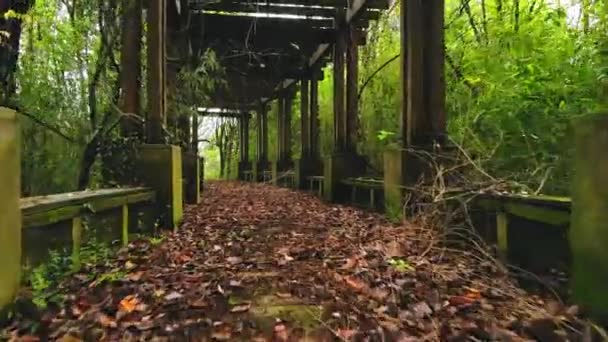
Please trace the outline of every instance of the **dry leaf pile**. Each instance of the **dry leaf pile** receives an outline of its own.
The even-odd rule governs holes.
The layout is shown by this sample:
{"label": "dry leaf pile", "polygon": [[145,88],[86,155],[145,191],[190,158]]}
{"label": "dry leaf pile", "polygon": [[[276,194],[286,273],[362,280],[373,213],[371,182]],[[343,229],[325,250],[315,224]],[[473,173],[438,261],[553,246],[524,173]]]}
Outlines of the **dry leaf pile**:
{"label": "dry leaf pile", "polygon": [[[5,330],[5,335],[20,341],[54,340],[63,341],[170,341],[209,341],[213,340],[282,341],[576,341],[581,335],[576,309],[528,294],[517,287],[499,265],[476,254],[444,246],[431,231],[411,224],[394,225],[380,215],[348,207],[329,205],[310,195],[264,185],[223,182],[208,184],[202,204],[187,208],[184,222],[178,233],[167,233],[163,242],[155,246],[144,240],[134,241],[114,258],[101,265],[89,266],[64,282],[59,290],[67,296],[63,302],[42,312],[32,335],[32,318],[19,314]],[[124,280],[99,281],[101,275],[117,270],[125,271]],[[280,304],[281,310],[269,310]]]}

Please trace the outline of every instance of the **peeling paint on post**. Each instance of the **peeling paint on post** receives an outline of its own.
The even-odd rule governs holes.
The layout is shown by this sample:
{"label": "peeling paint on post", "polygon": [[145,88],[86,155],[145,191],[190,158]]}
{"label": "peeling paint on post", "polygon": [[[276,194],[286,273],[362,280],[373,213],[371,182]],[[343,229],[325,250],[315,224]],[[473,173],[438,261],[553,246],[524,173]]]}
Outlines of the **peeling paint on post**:
{"label": "peeling paint on post", "polygon": [[3,197],[0,204],[0,310],[11,303],[19,287],[21,266],[21,213],[19,208],[20,188],[20,149],[18,125],[15,112],[7,108],[0,108],[0,166],[0,187]]}
{"label": "peeling paint on post", "polygon": [[595,318],[601,321],[608,322],[608,297],[605,292],[608,281],[608,185],[605,178],[608,173],[608,159],[605,154],[608,149],[608,114],[587,116],[575,122],[575,173],[572,192],[572,218],[570,232],[570,242],[573,260],[572,271],[572,282],[573,294],[576,301],[590,311]]}

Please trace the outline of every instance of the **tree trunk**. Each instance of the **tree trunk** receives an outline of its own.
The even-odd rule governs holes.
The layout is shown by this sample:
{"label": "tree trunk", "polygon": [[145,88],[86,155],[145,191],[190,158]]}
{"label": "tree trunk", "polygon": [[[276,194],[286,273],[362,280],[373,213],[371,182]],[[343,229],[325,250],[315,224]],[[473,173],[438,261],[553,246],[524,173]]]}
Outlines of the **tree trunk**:
{"label": "tree trunk", "polygon": [[14,94],[16,90],[16,84],[14,76],[17,68],[17,64],[19,53],[20,40],[22,31],[22,21],[17,18],[6,18],[5,14],[10,10],[14,11],[18,14],[25,14],[33,5],[33,0],[23,1],[9,1],[5,0],[0,2],[0,32],[6,32],[0,39],[0,78],[1,104],[4,106],[9,106],[10,99]]}

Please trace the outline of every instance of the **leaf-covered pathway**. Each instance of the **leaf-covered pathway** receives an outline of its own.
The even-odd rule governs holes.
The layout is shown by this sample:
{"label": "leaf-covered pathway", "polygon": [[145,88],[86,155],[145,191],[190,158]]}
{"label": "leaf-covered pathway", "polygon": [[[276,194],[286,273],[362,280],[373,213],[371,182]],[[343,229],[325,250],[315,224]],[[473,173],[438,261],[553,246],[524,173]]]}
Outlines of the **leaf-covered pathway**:
{"label": "leaf-covered pathway", "polygon": [[[186,341],[229,340],[260,341],[301,341],[366,340],[375,341],[502,340],[521,341],[525,340],[560,341],[570,332],[565,326],[573,310],[530,296],[515,286],[491,260],[443,246],[435,233],[410,225],[396,226],[379,215],[348,207],[328,205],[310,195],[264,185],[222,182],[208,184],[202,205],[188,207],[182,228],[177,233],[167,233],[162,242],[134,241],[113,260],[103,265],[90,266],[64,282],[60,291],[68,295],[61,307],[49,308],[41,315],[38,336],[65,341],[167,340]],[[14,334],[17,328],[28,326],[32,317],[19,317],[7,331]],[[124,278],[110,281],[102,275],[124,273]],[[87,276],[92,273],[98,275],[93,279]]]}

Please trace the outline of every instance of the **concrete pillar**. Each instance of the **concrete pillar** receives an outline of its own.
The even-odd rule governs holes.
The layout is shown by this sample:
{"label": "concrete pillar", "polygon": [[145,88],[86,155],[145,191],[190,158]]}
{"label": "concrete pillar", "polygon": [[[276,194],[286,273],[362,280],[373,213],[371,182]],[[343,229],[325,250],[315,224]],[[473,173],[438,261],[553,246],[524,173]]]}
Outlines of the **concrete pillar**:
{"label": "concrete pillar", "polygon": [[150,0],[147,12],[147,17],[148,67],[147,71],[148,75],[148,110],[146,124],[146,141],[151,144],[158,144],[163,143],[163,127],[166,123],[166,47],[165,43],[166,31],[166,0]]}
{"label": "concrete pillar", "polygon": [[407,148],[423,149],[433,153],[437,145],[442,146],[445,141],[446,127],[445,104],[444,51],[444,0],[401,0],[401,6],[408,9],[401,12],[401,60],[401,108],[399,133],[401,147],[387,151],[384,156],[385,203],[387,212],[391,215],[401,216],[404,196],[403,187],[414,184],[429,173],[429,163],[418,155],[408,152]]}
{"label": "concrete pillar", "polygon": [[157,194],[157,204],[159,211],[161,223],[164,228],[177,229],[183,217],[183,197],[182,174],[182,156],[181,149],[177,146],[154,144],[141,145],[139,152],[138,169],[137,174],[144,182],[148,186],[154,189]]}
{"label": "concrete pillar", "polygon": [[4,307],[11,303],[19,288],[20,284],[21,262],[21,214],[19,206],[20,192],[20,147],[19,130],[15,111],[5,108],[0,108],[0,166],[0,187],[2,194],[0,205],[0,316]]}
{"label": "concrete pillar", "polygon": [[608,185],[605,178],[608,174],[608,159],[605,154],[608,149],[608,114],[589,115],[576,121],[574,125],[575,160],[574,166],[575,172],[572,191],[572,215],[570,231],[570,240],[573,263],[572,268],[572,286],[574,299],[592,314],[599,322],[608,323],[608,297],[606,293],[608,282]]}
{"label": "concrete pillar", "polygon": [[120,105],[121,111],[131,115],[121,118],[121,134],[124,136],[143,136],[142,122],[138,120],[133,115],[140,115],[141,111],[140,91],[141,87],[141,48],[142,26],[142,4],[141,0],[127,1],[125,12],[122,17],[121,58],[121,71],[120,75],[121,91]]}
{"label": "concrete pillar", "polygon": [[200,163],[198,155],[194,151],[188,150],[183,150],[182,153],[183,193],[185,203],[190,204],[196,204],[200,203]]}

